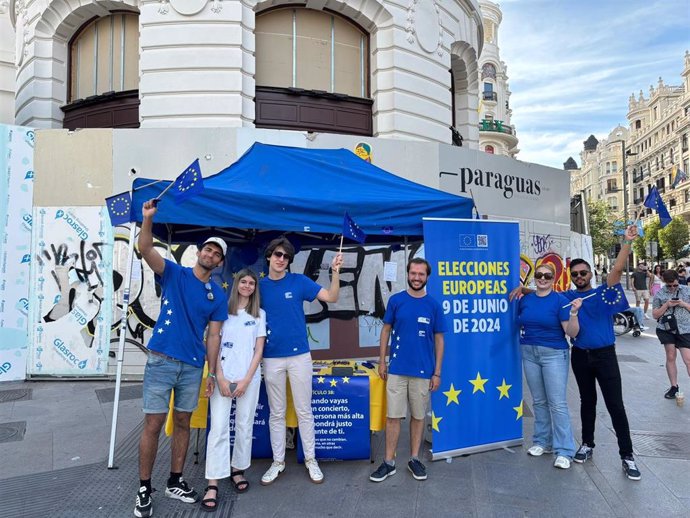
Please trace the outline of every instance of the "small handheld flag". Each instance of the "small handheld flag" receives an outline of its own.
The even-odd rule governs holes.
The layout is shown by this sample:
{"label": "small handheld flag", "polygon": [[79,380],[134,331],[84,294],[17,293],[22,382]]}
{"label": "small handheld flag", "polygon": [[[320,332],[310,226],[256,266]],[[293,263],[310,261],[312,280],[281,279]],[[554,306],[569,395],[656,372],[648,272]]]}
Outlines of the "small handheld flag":
{"label": "small handheld flag", "polygon": [[343,224],[343,236],[348,238],[359,243],[364,243],[366,239],[366,234],[355,222],[349,215],[347,212],[345,212]]}
{"label": "small handheld flag", "polygon": [[177,202],[182,202],[198,194],[204,190],[203,180],[200,169],[199,161],[197,158],[185,171],[178,176],[172,186],[173,193]]}
{"label": "small handheld flag", "polygon": [[655,210],[659,215],[661,227],[663,228],[670,223],[672,219],[656,187],[657,186],[652,186],[649,193],[644,201],[644,206]]}
{"label": "small handheld flag", "polygon": [[114,227],[131,221],[131,193],[128,191],[106,198],[106,205],[111,222]]}
{"label": "small handheld flag", "polygon": [[675,189],[679,184],[687,180],[687,174],[676,165],[674,165],[671,174],[671,188]]}

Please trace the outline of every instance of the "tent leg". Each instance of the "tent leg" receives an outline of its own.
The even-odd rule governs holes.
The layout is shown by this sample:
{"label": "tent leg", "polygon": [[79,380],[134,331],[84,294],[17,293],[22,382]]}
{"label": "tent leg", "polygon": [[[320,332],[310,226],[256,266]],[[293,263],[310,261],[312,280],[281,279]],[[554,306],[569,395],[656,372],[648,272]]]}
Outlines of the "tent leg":
{"label": "tent leg", "polygon": [[125,340],[126,338],[129,303],[135,233],[136,229],[136,223],[130,222],[129,246],[126,267],[126,273],[124,281],[123,308],[120,325],[120,331],[118,349],[115,391],[113,409],[110,440],[107,469],[117,469],[114,465],[114,454],[116,435],[120,393]]}
{"label": "tent leg", "polygon": [[194,455],[195,459],[194,464],[199,464],[199,448],[200,432],[201,428],[197,428],[196,431],[196,435],[195,448]]}

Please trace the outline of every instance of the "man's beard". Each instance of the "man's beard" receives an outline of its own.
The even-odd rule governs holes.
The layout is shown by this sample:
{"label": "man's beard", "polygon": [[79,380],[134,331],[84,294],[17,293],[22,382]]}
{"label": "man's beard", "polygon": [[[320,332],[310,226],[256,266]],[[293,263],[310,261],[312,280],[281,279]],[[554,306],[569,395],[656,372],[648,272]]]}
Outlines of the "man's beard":
{"label": "man's beard", "polygon": [[420,288],[415,288],[412,284],[410,280],[408,278],[407,282],[409,287],[414,291],[418,292],[424,290],[427,283],[428,282],[424,282]]}

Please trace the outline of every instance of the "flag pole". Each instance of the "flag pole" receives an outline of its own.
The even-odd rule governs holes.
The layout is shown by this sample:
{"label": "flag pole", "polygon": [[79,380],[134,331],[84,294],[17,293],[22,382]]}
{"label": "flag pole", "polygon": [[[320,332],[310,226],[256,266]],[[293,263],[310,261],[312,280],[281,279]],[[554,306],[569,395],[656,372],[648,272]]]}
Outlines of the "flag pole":
{"label": "flag pole", "polygon": [[124,283],[123,302],[122,314],[120,324],[120,332],[119,337],[114,400],[111,425],[111,430],[107,469],[118,469],[114,464],[114,455],[118,415],[123,362],[125,341],[127,332],[127,328],[129,308],[130,287],[132,274],[132,267],[134,251],[134,243],[136,227],[136,222],[130,222],[130,228],[129,243]]}
{"label": "flag pole", "polygon": [[477,219],[481,219],[481,216],[478,210],[473,194],[472,189],[470,189],[470,195],[473,203],[473,207],[476,213],[477,217]]}
{"label": "flag pole", "polygon": [[155,199],[154,197],[154,207],[158,203],[166,192],[174,185],[175,181],[171,181],[170,185],[165,188]]}

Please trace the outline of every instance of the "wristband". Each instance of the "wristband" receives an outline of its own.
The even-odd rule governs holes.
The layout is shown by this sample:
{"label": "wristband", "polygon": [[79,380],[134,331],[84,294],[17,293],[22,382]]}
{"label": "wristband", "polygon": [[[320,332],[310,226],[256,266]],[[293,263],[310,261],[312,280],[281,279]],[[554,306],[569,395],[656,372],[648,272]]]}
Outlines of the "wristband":
{"label": "wristband", "polygon": [[208,376],[208,377],[214,380],[216,379],[216,377],[215,373],[210,373],[209,371]]}
{"label": "wristband", "polygon": [[578,312],[579,311],[572,312],[574,311],[571,311],[569,312],[570,316],[577,316]]}
{"label": "wristband", "polygon": [[436,377],[440,378],[441,376],[437,374],[433,374],[432,377]]}
{"label": "wristband", "polygon": [[633,240],[623,239],[623,244],[627,244],[628,245],[632,244]]}

